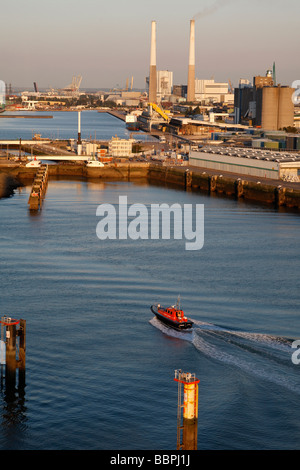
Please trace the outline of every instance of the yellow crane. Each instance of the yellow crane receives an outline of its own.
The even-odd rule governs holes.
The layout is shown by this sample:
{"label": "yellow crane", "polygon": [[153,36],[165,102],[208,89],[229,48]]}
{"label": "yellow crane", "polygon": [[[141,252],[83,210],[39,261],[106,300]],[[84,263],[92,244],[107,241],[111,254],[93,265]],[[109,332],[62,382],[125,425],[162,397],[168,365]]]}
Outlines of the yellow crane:
{"label": "yellow crane", "polygon": [[169,117],[166,112],[161,109],[157,104],[153,103],[148,103],[148,106],[152,107],[152,109],[153,109],[159,114],[167,121],[169,121],[170,118]]}

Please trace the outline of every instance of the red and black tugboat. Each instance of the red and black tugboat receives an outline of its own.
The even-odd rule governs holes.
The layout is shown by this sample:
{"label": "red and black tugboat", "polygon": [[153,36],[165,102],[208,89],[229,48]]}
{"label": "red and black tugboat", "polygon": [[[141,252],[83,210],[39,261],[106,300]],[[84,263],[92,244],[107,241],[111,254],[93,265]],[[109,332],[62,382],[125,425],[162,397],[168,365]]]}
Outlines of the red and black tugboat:
{"label": "red and black tugboat", "polygon": [[180,307],[180,300],[178,296],[177,304],[169,307],[165,308],[159,304],[154,305],[150,306],[151,310],[160,321],[166,325],[175,329],[179,331],[186,331],[190,330],[193,326],[193,322],[185,316],[183,312]]}

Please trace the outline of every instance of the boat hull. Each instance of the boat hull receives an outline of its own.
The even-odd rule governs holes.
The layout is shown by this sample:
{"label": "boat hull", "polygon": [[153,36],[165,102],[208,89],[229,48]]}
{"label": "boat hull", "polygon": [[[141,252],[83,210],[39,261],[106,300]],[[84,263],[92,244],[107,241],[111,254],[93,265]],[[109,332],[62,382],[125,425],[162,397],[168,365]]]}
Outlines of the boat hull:
{"label": "boat hull", "polygon": [[127,123],[126,126],[127,130],[132,131],[138,131],[139,129],[139,127],[138,123]]}
{"label": "boat hull", "polygon": [[193,326],[193,323],[190,319],[186,322],[176,322],[166,317],[160,313],[155,305],[150,306],[151,310],[158,319],[167,326],[168,326],[178,331],[191,331],[191,330]]}

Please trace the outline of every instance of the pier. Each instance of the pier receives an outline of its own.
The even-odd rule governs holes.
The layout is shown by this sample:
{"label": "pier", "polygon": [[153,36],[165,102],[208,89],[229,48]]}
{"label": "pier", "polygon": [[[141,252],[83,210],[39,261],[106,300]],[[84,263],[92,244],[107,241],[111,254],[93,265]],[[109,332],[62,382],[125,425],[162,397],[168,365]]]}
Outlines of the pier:
{"label": "pier", "polygon": [[32,119],[50,119],[54,117],[51,115],[27,115],[15,114],[17,115],[0,114],[0,118],[11,118]]}
{"label": "pier", "polygon": [[125,122],[125,114],[123,112],[112,110],[107,110],[105,111],[108,115],[109,114]]}
{"label": "pier", "polygon": [[37,211],[41,209],[43,200],[45,196],[48,182],[48,165],[44,164],[39,167],[33,182],[31,191],[28,202],[30,211]]}

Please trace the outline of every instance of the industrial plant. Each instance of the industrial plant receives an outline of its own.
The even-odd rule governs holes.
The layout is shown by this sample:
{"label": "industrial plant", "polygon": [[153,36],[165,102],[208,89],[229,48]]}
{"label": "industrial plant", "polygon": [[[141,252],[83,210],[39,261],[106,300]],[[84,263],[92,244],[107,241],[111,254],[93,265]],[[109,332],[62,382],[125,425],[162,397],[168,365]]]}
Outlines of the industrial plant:
{"label": "industrial plant", "polygon": [[[34,81],[34,91],[23,91],[15,101],[11,89],[7,94],[7,109],[32,110],[75,110],[96,109],[100,112],[107,112],[124,121],[127,128],[131,133],[143,132],[153,134],[161,143],[176,144],[175,152],[180,147],[189,148],[189,159],[184,159],[186,164],[198,167],[210,168],[241,173],[295,181],[300,181],[300,161],[298,157],[300,150],[300,104],[293,100],[294,88],[277,82],[275,61],[265,73],[254,75],[252,81],[241,77],[237,86],[233,86],[230,79],[226,82],[217,82],[213,79],[198,78],[196,70],[196,29],[195,20],[191,19],[189,25],[187,68],[187,84],[176,84],[172,71],[157,67],[157,22],[152,20],[150,31],[150,43],[149,72],[145,79],[145,88],[141,90],[134,88],[134,77],[126,78],[126,85],[104,90],[90,91],[81,89],[82,75],[73,76],[71,83],[63,88],[39,91],[38,84]],[[110,157],[127,157],[132,154],[132,147],[135,141],[132,134],[127,142],[114,137],[107,145],[107,151]],[[77,146],[71,143],[71,148],[78,154],[89,152],[90,145],[78,139]],[[162,148],[157,155],[164,164],[168,164],[168,153]],[[180,154],[175,160],[177,165],[183,161]],[[284,159],[274,153],[285,152]],[[241,149],[233,154],[232,148]],[[93,154],[97,154],[93,146]]]}

